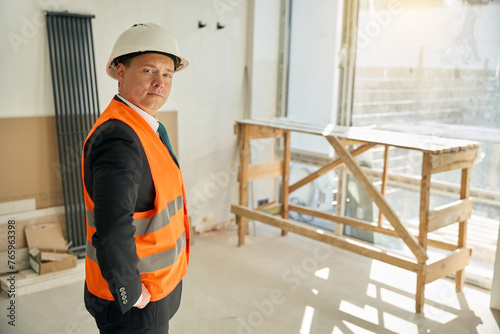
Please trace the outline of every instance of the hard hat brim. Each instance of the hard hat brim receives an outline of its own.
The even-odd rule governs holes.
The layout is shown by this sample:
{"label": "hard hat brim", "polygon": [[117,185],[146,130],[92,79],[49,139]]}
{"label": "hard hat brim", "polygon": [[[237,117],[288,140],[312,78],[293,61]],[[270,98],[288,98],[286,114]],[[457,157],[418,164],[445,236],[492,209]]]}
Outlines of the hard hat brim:
{"label": "hard hat brim", "polygon": [[175,67],[175,72],[187,68],[189,64],[188,60],[181,56],[178,47],[176,38],[159,25],[152,23],[142,23],[134,25],[122,33],[117,39],[112,50],[106,66],[106,71],[109,76],[116,80],[116,68],[115,59],[131,54],[136,54],[151,52],[174,56],[180,60],[180,65]]}
{"label": "hard hat brim", "polygon": [[[138,54],[137,55],[137,56],[142,54],[149,53],[155,53],[162,54],[166,56],[170,55],[175,57],[179,59],[179,65],[175,68],[174,72],[177,72],[186,68],[190,65],[189,64],[188,60],[180,56],[169,53],[162,52],[156,51],[146,50],[145,51],[133,52]],[[128,54],[124,54],[109,60],[108,59],[108,63],[106,67],[106,71],[109,76],[114,79],[117,80],[116,74],[116,70],[117,64],[116,66],[114,62],[117,58],[125,56]],[[131,54],[133,53],[128,53]]]}

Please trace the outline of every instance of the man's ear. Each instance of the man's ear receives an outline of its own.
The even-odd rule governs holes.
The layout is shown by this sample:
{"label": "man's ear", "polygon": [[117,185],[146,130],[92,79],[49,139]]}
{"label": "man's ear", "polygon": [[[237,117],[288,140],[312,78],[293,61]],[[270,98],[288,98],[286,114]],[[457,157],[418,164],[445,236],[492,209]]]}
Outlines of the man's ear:
{"label": "man's ear", "polygon": [[125,73],[125,67],[123,63],[119,63],[117,66],[116,71],[116,77],[118,81],[119,82],[123,82]]}

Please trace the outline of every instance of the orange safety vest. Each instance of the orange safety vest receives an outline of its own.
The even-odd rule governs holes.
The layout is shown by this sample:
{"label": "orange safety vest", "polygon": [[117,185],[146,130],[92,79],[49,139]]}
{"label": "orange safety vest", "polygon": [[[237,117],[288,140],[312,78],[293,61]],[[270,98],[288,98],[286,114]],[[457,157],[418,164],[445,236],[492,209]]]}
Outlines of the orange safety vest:
{"label": "orange safety vest", "polygon": [[[163,143],[151,127],[141,116],[128,106],[113,99],[110,104],[96,122],[87,137],[86,142],[97,128],[106,121],[113,119],[122,121],[131,127],[140,139],[147,158],[156,192],[156,197],[154,203],[154,209],[144,212],[135,212],[133,216],[133,223],[136,228],[135,236],[136,250],[139,260],[138,267],[143,282],[151,294],[151,301],[157,301],[168,295],[179,283],[186,273],[189,260],[189,227],[184,188],[181,172]],[[92,237],[96,230],[94,223],[94,204],[85,187],[84,168],[85,155],[82,161],[82,171],[87,219],[87,238],[85,266],[87,289],[97,297],[107,300],[113,300],[107,281],[102,276],[97,260],[96,251],[92,243]]]}

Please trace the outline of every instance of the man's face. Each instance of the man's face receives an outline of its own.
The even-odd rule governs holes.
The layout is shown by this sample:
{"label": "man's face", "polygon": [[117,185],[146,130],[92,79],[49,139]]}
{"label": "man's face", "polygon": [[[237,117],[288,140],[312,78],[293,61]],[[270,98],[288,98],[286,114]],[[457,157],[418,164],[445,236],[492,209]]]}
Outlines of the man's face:
{"label": "man's face", "polygon": [[153,116],[156,116],[158,110],[164,105],[168,98],[170,93],[174,68],[174,63],[172,59],[165,55],[154,53],[147,53],[132,58],[128,67],[121,63],[117,66],[116,75],[119,82],[119,92],[124,98],[147,112]]}

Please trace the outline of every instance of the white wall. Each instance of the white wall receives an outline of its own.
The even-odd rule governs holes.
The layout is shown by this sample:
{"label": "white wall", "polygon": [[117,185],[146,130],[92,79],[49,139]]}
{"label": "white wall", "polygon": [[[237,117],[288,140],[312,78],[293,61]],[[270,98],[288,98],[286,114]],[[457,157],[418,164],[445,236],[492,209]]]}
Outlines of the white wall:
{"label": "white wall", "polygon": [[[154,22],[164,26],[177,37],[182,54],[190,61],[191,67],[174,75],[174,84],[169,100],[163,110],[179,110],[179,154],[188,196],[188,206],[195,225],[205,217],[213,215],[213,222],[224,222],[232,218],[229,209],[230,203],[237,201],[236,176],[237,147],[233,127],[235,120],[244,118],[244,71],[246,60],[248,2],[244,0],[150,0],[146,1],[130,0],[43,0],[33,1],[1,0],[0,5],[0,36],[3,47],[0,56],[0,91],[1,97],[0,118],[53,115],[54,109],[48,49],[44,17],[40,14],[45,10],[74,12],[84,14],[94,14],[93,27],[99,98],[102,111],[116,92],[116,83],[105,74],[105,65],[114,41],[121,32],[137,22]],[[259,115],[266,116],[267,112],[261,111],[275,104],[273,82],[267,96],[264,91],[253,95],[261,104]],[[262,76],[261,66],[277,74],[273,61],[263,57],[255,65],[256,77]],[[199,19],[208,24],[204,29],[197,28]],[[225,25],[225,29],[217,30],[216,25],[218,21]]]}
{"label": "white wall", "polygon": [[[254,22],[248,26],[248,39],[247,60],[249,96],[247,111],[248,118],[255,119],[269,119],[275,117],[277,113],[278,74],[279,52],[280,8],[280,0],[254,0],[249,2],[249,22]],[[249,203],[250,207],[256,207],[258,200],[264,199],[273,200],[278,200],[279,195],[275,183],[270,179],[251,181],[249,188]],[[251,141],[250,163],[255,164],[275,161],[275,139],[261,139]]]}

